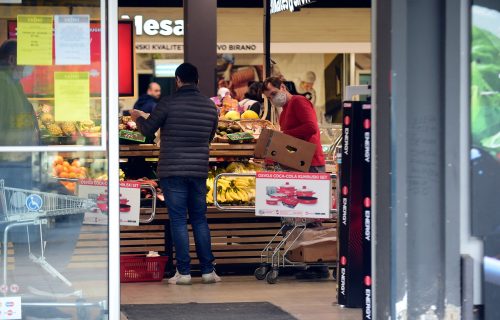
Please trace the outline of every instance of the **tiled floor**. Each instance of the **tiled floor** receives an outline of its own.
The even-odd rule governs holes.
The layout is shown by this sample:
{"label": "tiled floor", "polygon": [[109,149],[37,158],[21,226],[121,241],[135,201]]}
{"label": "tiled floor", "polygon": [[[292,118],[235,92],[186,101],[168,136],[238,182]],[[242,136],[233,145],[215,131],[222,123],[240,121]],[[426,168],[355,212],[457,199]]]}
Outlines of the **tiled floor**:
{"label": "tiled floor", "polygon": [[122,294],[121,298],[122,304],[186,303],[195,302],[200,303],[235,302],[252,302],[267,301],[280,307],[300,320],[334,320],[338,319],[347,320],[354,320],[361,319],[361,309],[344,309],[336,305],[336,284],[333,280],[315,281],[300,281],[290,277],[280,277],[278,284],[270,285],[263,281],[258,281],[252,276],[223,277],[223,282],[212,285],[202,285],[199,279],[193,278],[194,282],[192,286],[183,286],[167,285],[166,282],[160,283],[123,283],[121,287]]}

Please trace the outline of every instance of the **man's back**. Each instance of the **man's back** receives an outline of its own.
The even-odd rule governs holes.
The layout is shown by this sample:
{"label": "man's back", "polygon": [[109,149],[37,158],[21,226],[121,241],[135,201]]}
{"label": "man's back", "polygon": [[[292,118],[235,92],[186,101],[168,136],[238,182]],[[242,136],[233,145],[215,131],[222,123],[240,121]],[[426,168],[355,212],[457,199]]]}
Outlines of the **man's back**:
{"label": "man's back", "polygon": [[209,145],[217,126],[217,112],[211,100],[201,94],[195,85],[187,85],[182,87],[173,95],[160,101],[151,115],[149,121],[139,121],[138,124],[144,133],[150,133],[158,125],[161,130],[161,136],[160,159],[158,167],[159,178],[173,176],[196,177],[208,177],[208,167]]}

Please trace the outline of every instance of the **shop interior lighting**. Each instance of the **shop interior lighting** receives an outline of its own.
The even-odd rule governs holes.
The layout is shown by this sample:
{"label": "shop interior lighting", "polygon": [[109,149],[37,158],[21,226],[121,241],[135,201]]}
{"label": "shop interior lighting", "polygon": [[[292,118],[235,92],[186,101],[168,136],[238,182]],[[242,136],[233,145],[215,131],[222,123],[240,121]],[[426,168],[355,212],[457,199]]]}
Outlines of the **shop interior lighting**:
{"label": "shop interior lighting", "polygon": [[155,59],[154,62],[154,76],[157,77],[175,77],[175,71],[178,66],[183,63],[183,60],[177,59]]}

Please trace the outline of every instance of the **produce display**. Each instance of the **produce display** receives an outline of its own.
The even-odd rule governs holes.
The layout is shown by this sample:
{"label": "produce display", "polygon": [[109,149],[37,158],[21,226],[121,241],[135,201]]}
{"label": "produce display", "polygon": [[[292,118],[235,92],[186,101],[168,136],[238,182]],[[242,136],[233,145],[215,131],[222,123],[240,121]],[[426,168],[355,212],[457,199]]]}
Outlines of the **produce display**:
{"label": "produce display", "polygon": [[55,121],[55,118],[53,114],[53,107],[46,104],[40,104],[36,111],[37,119],[42,139],[64,138],[74,140],[80,136],[87,137],[100,137],[101,133],[101,126],[96,125],[94,121],[90,120],[76,121]]}
{"label": "produce display", "polygon": [[81,134],[86,137],[100,137],[101,128],[102,127],[95,124],[94,121],[90,120],[85,120],[87,121],[83,121],[79,122],[79,126]]}
{"label": "produce display", "polygon": [[[82,166],[81,165],[79,159],[73,159],[70,164],[70,159],[66,160],[61,156],[57,155],[52,163],[53,171],[53,175],[58,178],[65,179],[83,179],[87,177],[87,173],[88,169]],[[76,182],[66,181],[63,180],[59,182],[70,192],[75,193],[76,187]]]}
{"label": "produce display", "polygon": [[119,130],[121,130],[138,131],[137,126],[137,124],[132,120],[131,116],[124,116],[120,118]]}
{"label": "produce display", "polygon": [[[217,199],[220,204],[229,205],[241,205],[250,206],[255,204],[255,178],[251,177],[223,177],[218,180],[217,187]],[[221,173],[254,173],[263,169],[260,165],[252,163],[231,162],[226,169],[217,168],[209,171],[209,176],[207,180],[207,193],[206,200],[208,205],[213,205],[214,201],[213,194],[215,177]]]}
{"label": "produce display", "polygon": [[247,119],[249,120],[243,120],[239,121],[239,125],[242,127],[245,132],[249,132],[253,134],[255,138],[258,138],[262,130],[262,129],[266,128],[271,129],[276,129],[275,127],[270,121],[258,119],[257,120],[253,120]]}

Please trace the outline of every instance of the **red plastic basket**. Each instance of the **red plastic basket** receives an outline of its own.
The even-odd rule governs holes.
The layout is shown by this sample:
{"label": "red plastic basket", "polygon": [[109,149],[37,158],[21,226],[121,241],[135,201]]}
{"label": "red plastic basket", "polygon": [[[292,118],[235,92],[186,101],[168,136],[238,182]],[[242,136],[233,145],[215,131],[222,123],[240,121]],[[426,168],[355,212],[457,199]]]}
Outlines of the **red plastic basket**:
{"label": "red plastic basket", "polygon": [[155,257],[136,256],[120,256],[120,276],[121,282],[139,282],[160,281],[163,279],[165,267],[169,257],[163,256]]}

